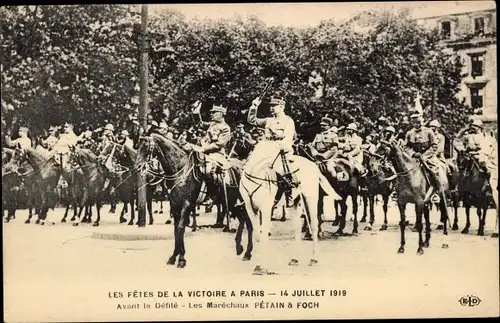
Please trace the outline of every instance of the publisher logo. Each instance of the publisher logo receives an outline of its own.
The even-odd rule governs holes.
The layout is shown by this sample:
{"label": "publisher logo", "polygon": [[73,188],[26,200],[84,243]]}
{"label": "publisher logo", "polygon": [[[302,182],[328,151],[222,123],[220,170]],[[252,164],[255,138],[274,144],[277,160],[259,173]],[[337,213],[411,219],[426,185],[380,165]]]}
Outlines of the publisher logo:
{"label": "publisher logo", "polygon": [[466,295],[468,296],[464,296],[459,299],[459,303],[463,306],[473,307],[478,306],[481,302],[480,298],[479,298],[476,296],[470,295]]}

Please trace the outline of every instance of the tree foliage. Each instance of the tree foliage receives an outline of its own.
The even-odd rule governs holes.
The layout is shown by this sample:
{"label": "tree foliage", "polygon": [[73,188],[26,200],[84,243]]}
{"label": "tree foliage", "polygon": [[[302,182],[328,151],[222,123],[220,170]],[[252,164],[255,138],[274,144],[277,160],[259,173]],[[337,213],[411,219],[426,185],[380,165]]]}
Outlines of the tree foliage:
{"label": "tree foliage", "polygon": [[[150,19],[149,30],[152,46],[150,50],[150,107],[157,118],[166,117],[170,123],[180,125],[194,124],[190,112],[192,102],[202,99],[204,116],[212,104],[222,104],[228,107],[228,118],[231,123],[244,122],[250,102],[261,93],[269,77],[275,80],[270,94],[286,97],[288,113],[293,117],[300,132],[308,139],[316,132],[319,119],[327,114],[342,123],[356,121],[366,131],[370,131],[373,123],[380,115],[391,116],[395,121],[409,110],[418,90],[421,94],[427,117],[437,117],[449,132],[456,132],[467,119],[470,109],[455,98],[462,78],[460,61],[437,45],[437,31],[428,32],[416,25],[405,12],[380,14],[372,31],[360,35],[350,28],[338,27],[330,20],[306,29],[268,27],[255,17],[231,20],[200,20],[188,21],[178,12],[166,10]],[[120,122],[127,119],[138,108],[129,100],[136,93],[139,73],[138,35],[140,19],[124,5],[73,5],[69,6],[0,7],[1,31],[2,99],[15,107],[15,114],[35,132],[40,132],[51,124],[71,121],[83,128],[99,126],[106,122]],[[318,71],[323,79],[324,97],[314,99],[315,88],[308,83],[312,71]],[[154,49],[166,40],[176,50],[175,57]],[[267,113],[265,103],[260,113]]]}

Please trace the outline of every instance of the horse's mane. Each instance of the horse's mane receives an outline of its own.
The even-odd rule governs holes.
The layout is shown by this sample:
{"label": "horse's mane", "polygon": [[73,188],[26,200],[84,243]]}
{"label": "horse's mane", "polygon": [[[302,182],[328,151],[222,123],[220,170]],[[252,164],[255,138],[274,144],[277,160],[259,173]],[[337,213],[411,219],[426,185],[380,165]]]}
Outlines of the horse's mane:
{"label": "horse's mane", "polygon": [[187,157],[187,153],[174,141],[169,139],[162,135],[156,132],[152,132],[154,133],[151,133],[151,137],[156,141],[158,141],[164,145],[173,148],[172,150],[174,150],[176,154],[176,157],[183,158]]}

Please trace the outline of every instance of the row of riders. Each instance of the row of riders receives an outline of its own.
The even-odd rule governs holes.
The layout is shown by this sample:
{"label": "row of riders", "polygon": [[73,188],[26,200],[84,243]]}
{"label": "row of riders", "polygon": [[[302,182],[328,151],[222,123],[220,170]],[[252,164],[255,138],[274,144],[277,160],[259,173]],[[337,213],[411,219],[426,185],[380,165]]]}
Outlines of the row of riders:
{"label": "row of riders", "polygon": [[[157,123],[151,120],[145,133],[132,134],[123,129],[115,139],[113,124],[106,125],[101,136],[96,138],[95,132],[87,131],[78,136],[74,133],[71,124],[66,123],[62,133],[57,137],[55,128],[50,129],[50,135],[33,149],[25,127],[20,127],[18,139],[6,138],[6,144],[15,150],[8,150],[2,173],[3,185],[6,175],[29,182],[40,201],[35,206],[35,211],[43,221],[49,208],[53,208],[57,199],[55,191],[62,175],[68,187],[82,185],[81,193],[69,188],[76,217],[76,208],[80,208],[78,217],[85,208],[85,215],[80,221],[90,221],[92,205],[96,204],[99,224],[99,210],[105,192],[117,192],[124,183],[130,183],[127,196],[123,201],[130,203],[133,221],[134,202],[136,197],[138,172],[145,172],[151,177],[147,188],[162,184],[171,203],[170,212],[174,222],[175,250],[168,263],[173,265],[179,255],[178,266],[185,267],[184,230],[196,205],[208,198],[222,205],[225,214],[238,218],[240,222],[236,236],[237,253],[242,254],[241,233],[246,225],[248,233],[248,244],[244,259],[251,259],[253,235],[263,244],[268,240],[271,216],[279,201],[284,197],[285,203],[296,224],[296,241],[300,241],[301,215],[305,219],[310,237],[313,241],[313,254],[309,264],[316,263],[317,244],[322,216],[333,204],[341,206],[333,224],[340,226],[335,234],[343,234],[347,209],[346,198],[351,196],[354,219],[353,233],[357,233],[357,198],[359,193],[365,200],[365,209],[362,221],[366,218],[366,204],[370,204],[370,225],[374,222],[373,198],[380,193],[384,200],[385,228],[387,228],[387,201],[390,193],[395,191],[400,212],[401,244],[398,252],[404,252],[405,208],[408,203],[415,203],[416,219],[415,227],[419,234],[418,254],[430,243],[429,201],[432,195],[438,195],[444,233],[447,234],[447,201],[452,201],[455,208],[454,230],[457,224],[456,210],[461,199],[467,209],[467,223],[464,231],[468,230],[470,205],[477,207],[479,219],[479,234],[484,234],[484,218],[491,199],[498,205],[496,198],[497,178],[490,170],[496,168],[496,153],[489,150],[481,133],[483,126],[480,121],[474,121],[470,127],[458,133],[453,143],[459,155],[454,161],[444,159],[444,137],[440,132],[440,123],[433,119],[426,128],[422,115],[418,113],[411,114],[411,128],[401,137],[402,131],[379,120],[381,133],[373,133],[362,140],[355,122],[339,129],[328,116],[321,119],[321,131],[309,145],[298,142],[293,119],[285,113],[285,100],[275,97],[270,99],[271,117],[257,119],[257,111],[263,98],[257,97],[248,111],[248,123],[259,130],[253,136],[245,132],[244,125],[238,125],[235,134],[224,120],[227,108],[213,105],[210,122],[203,121],[200,114],[201,102],[194,103],[193,115],[199,117],[199,125],[205,129],[204,136],[194,142],[194,137],[189,138],[186,131],[176,136],[165,122]],[[249,147],[248,157],[243,160],[232,157],[237,146]],[[53,166],[54,180],[47,185],[48,165]],[[426,221],[425,243],[422,237],[422,214]],[[294,257],[289,263],[299,263]],[[229,155],[225,149],[231,145]],[[218,216],[218,224],[224,219]]]}

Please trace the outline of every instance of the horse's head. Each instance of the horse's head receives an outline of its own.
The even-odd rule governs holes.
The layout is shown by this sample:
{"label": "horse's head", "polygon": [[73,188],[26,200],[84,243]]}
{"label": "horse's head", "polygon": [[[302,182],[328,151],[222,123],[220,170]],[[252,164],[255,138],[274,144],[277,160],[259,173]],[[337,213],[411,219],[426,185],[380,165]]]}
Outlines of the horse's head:
{"label": "horse's head", "polygon": [[134,168],[137,169],[144,166],[145,165],[150,161],[153,155],[154,151],[154,146],[152,140],[152,138],[148,136],[141,136],[139,139],[139,145],[137,151],[137,155],[135,161]]}

